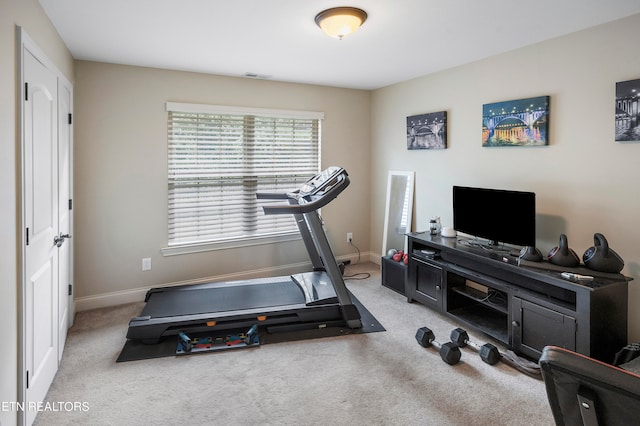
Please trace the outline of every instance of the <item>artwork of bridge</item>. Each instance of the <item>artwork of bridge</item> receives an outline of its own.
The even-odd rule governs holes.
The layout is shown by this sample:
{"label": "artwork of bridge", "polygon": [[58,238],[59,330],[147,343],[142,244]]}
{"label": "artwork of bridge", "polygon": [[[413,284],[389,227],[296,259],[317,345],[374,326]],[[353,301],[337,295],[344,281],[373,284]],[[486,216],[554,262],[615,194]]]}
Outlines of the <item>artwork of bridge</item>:
{"label": "artwork of bridge", "polygon": [[446,122],[446,111],[436,112],[416,115],[407,117],[407,149],[446,149],[446,136],[447,131]]}

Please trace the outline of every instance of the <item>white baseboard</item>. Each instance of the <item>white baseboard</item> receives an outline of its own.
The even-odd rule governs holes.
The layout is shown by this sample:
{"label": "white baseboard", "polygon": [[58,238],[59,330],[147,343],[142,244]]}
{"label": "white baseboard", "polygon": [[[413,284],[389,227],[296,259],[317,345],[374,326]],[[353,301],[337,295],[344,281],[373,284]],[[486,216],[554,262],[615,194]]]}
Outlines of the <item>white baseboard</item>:
{"label": "white baseboard", "polygon": [[[274,267],[252,270],[229,274],[206,277],[198,279],[176,282],[164,283],[151,286],[81,297],[74,299],[76,312],[138,302],[144,302],[145,294],[152,288],[204,283],[211,282],[241,280],[273,276],[285,275],[289,275],[310,270],[310,263],[297,263]],[[357,254],[339,257],[337,261],[341,262],[348,259],[353,263],[358,261],[363,262],[372,262],[380,264],[379,256],[367,252],[361,254],[359,260]]]}

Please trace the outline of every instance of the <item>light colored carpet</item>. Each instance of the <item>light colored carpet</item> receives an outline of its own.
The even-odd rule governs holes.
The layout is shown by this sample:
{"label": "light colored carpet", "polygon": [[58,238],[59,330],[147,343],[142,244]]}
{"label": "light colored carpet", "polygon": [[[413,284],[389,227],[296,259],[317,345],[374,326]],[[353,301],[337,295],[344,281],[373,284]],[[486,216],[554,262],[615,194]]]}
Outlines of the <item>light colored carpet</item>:
{"label": "light colored carpet", "polygon": [[[554,425],[542,381],[527,376],[502,363],[492,366],[485,364],[472,350],[463,350],[462,361],[456,366],[445,365],[435,350],[424,349],[415,342],[416,329],[425,325],[433,329],[439,341],[448,341],[449,332],[460,324],[417,303],[408,304],[405,297],[381,285],[379,267],[371,263],[348,266],[345,275],[366,271],[372,274],[367,280],[347,280],[347,286],[388,331],[382,332],[264,345],[259,348],[119,363],[115,362],[124,344],[128,321],[141,311],[143,304],[139,303],[78,313],[69,335],[61,366],[47,396],[49,403],[81,402],[83,409],[73,411],[44,411],[38,414],[35,425],[176,425],[180,424],[305,425]],[[471,338],[479,343],[487,340],[483,336],[470,332]]]}

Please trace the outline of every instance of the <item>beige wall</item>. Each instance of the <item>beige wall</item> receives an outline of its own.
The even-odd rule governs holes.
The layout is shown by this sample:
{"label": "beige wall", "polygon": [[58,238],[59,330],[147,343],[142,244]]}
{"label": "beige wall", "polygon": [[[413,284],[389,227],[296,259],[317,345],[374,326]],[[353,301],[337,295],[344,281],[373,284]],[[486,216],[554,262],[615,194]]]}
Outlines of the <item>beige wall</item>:
{"label": "beige wall", "polygon": [[[560,233],[566,233],[571,247],[580,255],[593,244],[593,234],[601,231],[626,263],[624,272],[636,280],[630,284],[629,336],[632,341],[640,340],[640,313],[636,308],[640,302],[640,251],[638,245],[640,238],[640,200],[638,189],[638,160],[640,156],[640,143],[619,143],[614,141],[614,103],[616,82],[640,78],[640,58],[636,41],[640,38],[640,15],[463,66],[374,91],[372,98],[372,187],[383,187],[388,170],[416,170],[415,230],[425,230],[430,215],[440,215],[444,225],[452,225],[452,185],[463,185],[532,191],[537,194],[537,238],[539,248],[545,253],[555,246]],[[482,104],[544,95],[550,95],[550,145],[546,147],[516,148],[481,148]],[[407,151],[405,131],[406,116],[443,110],[448,114],[448,150]],[[384,193],[372,190],[371,207],[371,251],[380,250],[384,210]]]}
{"label": "beige wall", "polygon": [[[10,402],[18,400],[17,390],[18,370],[18,317],[20,313],[18,295],[19,291],[18,224],[20,202],[18,185],[19,165],[18,113],[17,109],[16,90],[18,81],[16,58],[16,26],[21,26],[68,79],[72,82],[74,65],[72,58],[36,0],[0,0],[0,201],[0,272],[0,340],[4,348],[0,352],[0,401]],[[0,410],[0,424],[7,425],[15,424],[17,420],[17,412]]]}
{"label": "beige wall", "polygon": [[[322,211],[332,246],[337,256],[355,253],[346,243],[346,232],[353,232],[356,245],[369,249],[369,194],[370,92],[306,85],[291,84],[91,62],[77,61],[76,66],[75,105],[75,265],[76,296],[80,302],[78,309],[103,304],[94,298],[104,294],[195,279],[256,271],[260,273],[285,273],[289,266],[309,263],[302,241],[165,257],[159,252],[167,243],[167,116],[165,105],[166,101],[317,111],[326,113],[322,128],[322,166],[339,165],[348,170],[353,184],[339,197]],[[152,271],[141,272],[141,260],[152,257]]]}

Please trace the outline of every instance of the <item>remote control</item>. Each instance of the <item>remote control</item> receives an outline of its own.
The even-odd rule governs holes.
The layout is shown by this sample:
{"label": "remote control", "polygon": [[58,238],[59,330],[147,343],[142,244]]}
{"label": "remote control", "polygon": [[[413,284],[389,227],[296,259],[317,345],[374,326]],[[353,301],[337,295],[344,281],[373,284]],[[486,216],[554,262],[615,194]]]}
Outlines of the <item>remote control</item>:
{"label": "remote control", "polygon": [[583,280],[588,281],[592,280],[595,278],[592,276],[584,275],[573,273],[567,272],[563,272],[562,271],[561,276],[566,279],[579,281]]}

